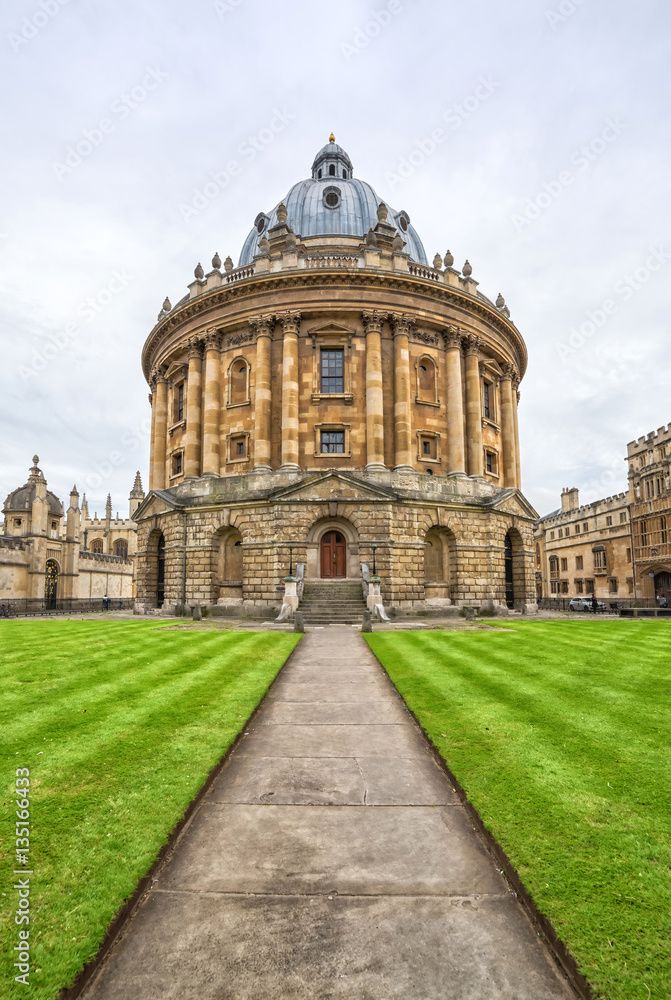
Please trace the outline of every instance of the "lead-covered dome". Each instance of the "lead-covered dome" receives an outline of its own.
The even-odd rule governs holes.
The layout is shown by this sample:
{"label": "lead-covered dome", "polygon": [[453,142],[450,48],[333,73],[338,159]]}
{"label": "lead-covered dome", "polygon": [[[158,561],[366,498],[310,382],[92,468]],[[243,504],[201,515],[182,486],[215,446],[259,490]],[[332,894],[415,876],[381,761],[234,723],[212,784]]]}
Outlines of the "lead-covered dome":
{"label": "lead-covered dome", "polygon": [[[239,266],[249,264],[259,251],[259,241],[278,223],[277,210],[280,204],[285,204],[287,212],[287,224],[298,237],[305,238],[319,236],[343,236],[364,238],[370,229],[378,224],[378,205],[384,201],[367,182],[354,178],[351,160],[345,150],[335,142],[335,137],[331,134],[330,141],[317,153],[312,166],[312,176],[293,185],[286,197],[269,213],[259,213],[241,251]],[[404,242],[404,251],[417,263],[428,264],[423,245],[406,212],[393,210],[386,201],[389,214],[388,221],[394,226]]]}
{"label": "lead-covered dome", "polygon": [[[36,454],[33,458],[33,465],[30,470],[29,481],[22,486],[10,492],[5,501],[3,509],[5,513],[24,513],[30,510],[36,494],[36,487],[38,482],[44,482],[44,477],[38,466],[39,459]],[[52,491],[46,490],[46,496],[49,515],[62,517],[64,512],[62,503]]]}

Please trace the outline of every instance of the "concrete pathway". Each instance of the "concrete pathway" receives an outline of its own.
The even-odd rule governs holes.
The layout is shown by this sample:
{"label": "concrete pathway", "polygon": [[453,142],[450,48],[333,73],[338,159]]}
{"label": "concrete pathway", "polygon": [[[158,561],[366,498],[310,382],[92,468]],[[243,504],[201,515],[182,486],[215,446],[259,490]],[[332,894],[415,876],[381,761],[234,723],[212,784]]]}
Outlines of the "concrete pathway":
{"label": "concrete pathway", "polygon": [[253,1000],[299,998],[334,998],[428,1000],[562,1000],[573,997],[485,850],[423,737],[358,633],[347,625],[307,632],[297,651],[181,837],[174,852],[84,996],[91,1000]]}

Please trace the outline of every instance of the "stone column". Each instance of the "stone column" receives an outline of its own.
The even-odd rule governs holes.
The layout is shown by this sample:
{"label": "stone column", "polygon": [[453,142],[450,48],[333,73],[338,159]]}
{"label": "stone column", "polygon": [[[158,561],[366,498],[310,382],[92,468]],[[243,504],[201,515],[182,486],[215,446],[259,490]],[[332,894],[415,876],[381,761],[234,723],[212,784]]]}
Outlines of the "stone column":
{"label": "stone column", "polygon": [[519,388],[520,380],[518,375],[513,381],[512,386],[513,417],[514,423],[515,453],[516,475],[516,487],[521,490],[521,464],[519,434],[518,411],[518,405],[520,397]]}
{"label": "stone column", "polygon": [[219,475],[220,470],[219,428],[220,402],[219,364],[220,360],[219,339],[217,333],[210,333],[205,339],[203,426],[202,475]]}
{"label": "stone column", "polygon": [[395,469],[402,470],[413,470],[411,406],[411,380],[409,347],[410,317],[394,314],[392,320],[394,339],[394,413]]}
{"label": "stone column", "polygon": [[168,420],[168,383],[162,370],[158,370],[154,378],[152,423],[154,430],[151,464],[152,476],[152,489],[164,489],[166,485],[167,426]]}
{"label": "stone column", "polygon": [[381,339],[383,317],[379,312],[363,313],[363,319],[366,337],[366,429],[367,461],[366,470],[371,471],[381,471],[385,470],[384,459],[384,437],[383,390]]}
{"label": "stone column", "polygon": [[456,330],[450,330],[445,334],[446,354],[447,433],[447,474],[466,475],[464,431],[464,408],[461,353],[462,337]]}
{"label": "stone column", "polygon": [[200,476],[201,472],[202,400],[202,350],[200,342],[194,338],[189,343],[187,387],[186,415],[185,456],[184,465],[185,477],[192,478]]}
{"label": "stone column", "polygon": [[268,318],[261,318],[250,323],[256,335],[256,364],[254,430],[254,468],[260,471],[271,470],[271,411],[272,405],[271,382],[271,345],[272,321]]}
{"label": "stone column", "polygon": [[300,313],[286,313],[281,318],[283,329],[282,401],[281,413],[282,417],[281,465],[285,471],[299,471],[299,370],[298,341]]}
{"label": "stone column", "polygon": [[501,391],[501,426],[503,461],[503,485],[507,488],[516,486],[515,430],[514,425],[513,394],[513,379],[516,373],[511,365],[504,365],[500,383]]}
{"label": "stone column", "polygon": [[470,336],[466,341],[466,427],[468,462],[468,475],[482,477],[483,473],[482,409],[480,383],[480,376],[478,352],[480,343],[477,337]]}

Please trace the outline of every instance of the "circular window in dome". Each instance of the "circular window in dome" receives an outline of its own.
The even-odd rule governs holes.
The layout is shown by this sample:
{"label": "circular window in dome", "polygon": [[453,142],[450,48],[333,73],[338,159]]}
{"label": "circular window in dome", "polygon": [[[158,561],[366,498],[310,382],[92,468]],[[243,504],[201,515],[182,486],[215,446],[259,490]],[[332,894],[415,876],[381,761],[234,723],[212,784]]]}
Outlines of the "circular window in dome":
{"label": "circular window in dome", "polygon": [[268,217],[263,213],[259,213],[254,221],[254,225],[258,234],[262,234],[266,227],[268,222]]}
{"label": "circular window in dome", "polygon": [[331,186],[324,191],[323,198],[324,206],[330,209],[335,209],[339,207],[341,203],[341,193],[339,188]]}
{"label": "circular window in dome", "polygon": [[404,210],[398,215],[398,223],[400,227],[403,232],[407,232],[410,223],[410,219],[408,215]]}

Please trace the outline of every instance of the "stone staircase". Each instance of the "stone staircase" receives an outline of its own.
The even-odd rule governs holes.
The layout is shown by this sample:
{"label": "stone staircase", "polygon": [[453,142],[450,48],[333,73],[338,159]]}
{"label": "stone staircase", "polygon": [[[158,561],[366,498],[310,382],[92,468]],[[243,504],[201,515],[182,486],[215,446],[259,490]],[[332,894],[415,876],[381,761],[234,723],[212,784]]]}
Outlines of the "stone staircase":
{"label": "stone staircase", "polygon": [[360,624],[366,607],[362,591],[362,583],[358,580],[337,579],[339,580],[305,580],[303,595],[298,611],[303,615],[304,624],[309,625],[350,624]]}

